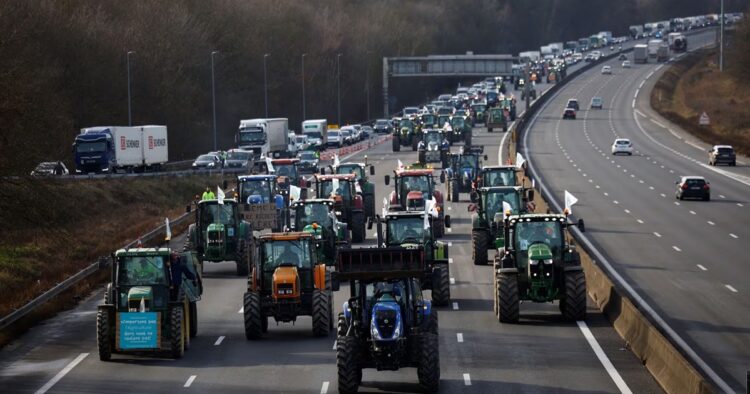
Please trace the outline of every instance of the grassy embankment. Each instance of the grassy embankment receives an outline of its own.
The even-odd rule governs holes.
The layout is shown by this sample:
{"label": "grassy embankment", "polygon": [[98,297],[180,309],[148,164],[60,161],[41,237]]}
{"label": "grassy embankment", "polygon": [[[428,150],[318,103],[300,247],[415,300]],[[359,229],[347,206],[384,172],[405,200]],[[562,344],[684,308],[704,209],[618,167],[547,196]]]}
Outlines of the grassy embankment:
{"label": "grassy embankment", "polygon": [[[24,179],[4,180],[0,193],[0,227],[4,230],[0,242],[0,316],[4,316],[91,263],[162,224],[165,217],[175,218],[183,213],[186,204],[209,183],[220,184],[219,177],[189,176],[179,178],[167,177],[69,181]],[[98,284],[107,274],[103,272],[74,289],[63,294],[29,318],[33,321],[74,304],[76,300]],[[180,228],[173,228],[173,234],[177,234]]]}

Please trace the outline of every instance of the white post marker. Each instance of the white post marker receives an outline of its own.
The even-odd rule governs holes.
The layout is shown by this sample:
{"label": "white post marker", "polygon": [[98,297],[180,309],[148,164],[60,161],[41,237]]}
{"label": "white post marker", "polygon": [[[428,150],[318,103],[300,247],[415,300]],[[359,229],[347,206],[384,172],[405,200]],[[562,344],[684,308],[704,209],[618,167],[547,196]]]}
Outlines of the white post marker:
{"label": "white post marker", "polygon": [[68,364],[50,380],[43,386],[34,393],[36,394],[44,394],[58,382],[90,354],[88,353],[82,353],[73,360]]}

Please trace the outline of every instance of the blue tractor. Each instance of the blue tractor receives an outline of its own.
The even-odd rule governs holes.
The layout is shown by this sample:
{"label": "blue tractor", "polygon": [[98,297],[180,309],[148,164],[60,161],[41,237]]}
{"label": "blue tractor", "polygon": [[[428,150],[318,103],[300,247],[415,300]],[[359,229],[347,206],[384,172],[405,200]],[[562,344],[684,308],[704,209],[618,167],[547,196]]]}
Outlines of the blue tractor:
{"label": "blue tractor", "polygon": [[437,310],[432,309],[431,301],[423,299],[420,280],[424,274],[423,249],[379,247],[341,250],[336,274],[339,280],[350,282],[350,298],[343,306],[343,312],[339,314],[337,329],[337,360],[339,393],[356,392],[361,382],[363,368],[371,368],[381,371],[394,371],[403,368],[416,368],[419,383],[422,391],[433,392],[439,389],[440,371]]}
{"label": "blue tractor", "polygon": [[[483,146],[464,146],[460,152],[455,154],[451,154],[449,168],[444,170],[448,179],[447,186],[447,194],[451,202],[458,202],[460,193],[469,193],[474,189],[479,178],[480,170],[482,166],[481,157],[483,153]],[[488,160],[487,155],[483,155],[483,160]]]}
{"label": "blue tractor", "polygon": [[[237,177],[237,191],[241,205],[252,223],[254,231],[269,229],[275,232],[282,232],[285,226],[289,226],[290,217],[289,212],[289,196],[288,191],[282,191],[278,184],[276,175],[245,175]],[[258,220],[264,211],[263,218],[265,219],[269,218],[268,212],[272,211],[275,212],[274,220]]]}

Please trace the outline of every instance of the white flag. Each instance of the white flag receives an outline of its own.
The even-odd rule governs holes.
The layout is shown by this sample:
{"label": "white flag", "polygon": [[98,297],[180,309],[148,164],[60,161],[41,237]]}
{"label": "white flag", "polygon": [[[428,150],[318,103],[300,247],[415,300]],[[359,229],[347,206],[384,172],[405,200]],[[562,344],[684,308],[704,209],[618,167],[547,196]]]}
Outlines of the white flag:
{"label": "white flag", "polygon": [[334,154],[334,160],[333,165],[334,167],[338,167],[340,164],[340,160],[338,154]]}
{"label": "white flag", "polygon": [[386,197],[385,196],[383,200],[382,217],[384,218],[386,217],[388,210],[388,198]]}
{"label": "white flag", "polygon": [[429,217],[431,213],[432,207],[434,200],[432,199],[430,200],[425,200],[424,225],[423,223],[423,226],[425,230],[426,230],[430,228]]}
{"label": "white flag", "polygon": [[220,187],[217,187],[217,195],[218,203],[222,205],[224,204],[225,193],[223,191]]}
{"label": "white flag", "polygon": [[426,201],[426,205],[429,204],[429,208],[430,207],[428,211],[430,215],[436,218],[440,215],[439,214],[437,207],[437,202],[434,196],[434,194],[431,199],[431,200]]}
{"label": "white flag", "polygon": [[566,190],[565,191],[565,209],[567,212],[567,214],[572,214],[572,206],[579,200]]}
{"label": "white flag", "polygon": [[504,216],[512,214],[512,207],[507,201],[503,201],[502,203],[503,207],[503,214]]}
{"label": "white flag", "polygon": [[532,184],[532,188],[535,188],[535,179],[532,179],[531,184]]}
{"label": "white flag", "polygon": [[271,173],[276,172],[272,163],[272,159],[268,157],[266,157],[265,161],[266,161],[268,173]]}
{"label": "white flag", "polygon": [[169,220],[168,218],[165,218],[166,237],[165,239],[166,241],[170,241],[172,236],[171,231]]}
{"label": "white flag", "polygon": [[301,193],[301,188],[293,185],[290,185],[290,206],[293,201],[296,201],[300,199]]}
{"label": "white flag", "polygon": [[444,125],[443,129],[448,132],[452,131],[452,127],[449,122],[446,122]]}
{"label": "white flag", "polygon": [[398,165],[397,169],[399,170],[403,170],[404,168],[404,166],[400,159],[398,161]]}
{"label": "white flag", "polygon": [[523,165],[525,162],[525,160],[521,154],[517,152],[516,157],[516,168],[520,169]]}
{"label": "white flag", "polygon": [[336,194],[339,187],[339,179],[335,178],[332,179],[332,183],[331,196],[337,195]]}

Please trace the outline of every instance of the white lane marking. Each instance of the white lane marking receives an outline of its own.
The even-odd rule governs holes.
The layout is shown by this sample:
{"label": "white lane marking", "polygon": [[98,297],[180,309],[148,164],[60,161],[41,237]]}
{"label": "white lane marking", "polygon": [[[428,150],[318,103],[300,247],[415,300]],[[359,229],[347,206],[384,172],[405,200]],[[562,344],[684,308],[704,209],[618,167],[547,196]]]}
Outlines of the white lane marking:
{"label": "white lane marking", "polygon": [[446,228],[446,229],[448,233],[452,233],[452,228]]}
{"label": "white lane marking", "polygon": [[321,391],[320,389],[320,394],[327,394],[328,390],[330,384],[329,381],[324,381],[322,384]]}
{"label": "white lane marking", "polygon": [[449,258],[449,264],[453,264],[453,258]]}
{"label": "white lane marking", "polygon": [[637,219],[637,221],[639,224],[643,224],[644,223],[641,219]]}
{"label": "white lane marking", "polygon": [[635,104],[636,100],[634,98],[632,101],[631,108],[635,108]]}
{"label": "white lane marking", "polygon": [[662,237],[660,233],[656,232],[652,233],[657,237],[661,238]]}
{"label": "white lane marking", "polygon": [[36,394],[44,394],[58,382],[67,374],[89,355],[89,353],[81,353],[73,360],[69,363],[59,372],[43,386],[34,393]]}
{"label": "white lane marking", "polygon": [[219,336],[217,340],[215,341],[214,346],[218,346],[222,343],[225,338],[225,336]]}
{"label": "white lane marking", "polygon": [[689,211],[692,215],[696,215],[696,212],[691,210]]}
{"label": "white lane marking", "polygon": [[724,199],[727,198],[723,195],[719,195],[720,198]]}
{"label": "white lane marking", "polygon": [[195,379],[196,379],[197,375],[191,375],[187,380],[184,385],[185,388],[187,388],[191,386]]}
{"label": "white lane marking", "polygon": [[614,200],[613,202],[614,204],[618,204],[620,203],[616,200]]}
{"label": "white lane marking", "polygon": [[654,190],[654,187],[653,186],[649,186],[650,191],[651,190]]}
{"label": "white lane marking", "polygon": [[653,123],[663,128],[665,128],[667,127],[663,124],[653,119],[649,118],[651,121]]}
{"label": "white lane marking", "polygon": [[459,343],[463,343],[464,341],[463,334],[461,333],[457,333],[457,342]]}
{"label": "white lane marking", "polygon": [[680,203],[676,201],[673,203],[678,206],[680,205]]}
{"label": "white lane marking", "polygon": [[638,98],[637,97],[639,93],[639,89],[636,89],[634,96],[634,98]]}
{"label": "white lane marking", "polygon": [[685,139],[685,143],[692,146],[693,147],[699,150],[704,151],[704,148],[690,141],[686,140]]}
{"label": "white lane marking", "polygon": [[641,89],[643,86],[646,80],[644,78],[643,82],[642,80],[638,87],[638,89]]}
{"label": "white lane marking", "polygon": [[730,233],[729,236],[735,239],[738,239],[738,236],[732,233]]}
{"label": "white lane marking", "polygon": [[704,266],[700,264],[697,264],[697,267],[703,271],[707,271],[707,268]]}
{"label": "white lane marking", "polygon": [[679,252],[683,251],[678,247],[676,246],[672,246],[672,247],[675,251]]}
{"label": "white lane marking", "polygon": [[629,388],[603,350],[585,322],[581,320],[576,323],[599,360],[609,375],[620,391],[622,393],[633,393]]}
{"label": "white lane marking", "polygon": [[630,214],[630,210],[626,209],[624,209],[624,212],[628,214]]}
{"label": "white lane marking", "polygon": [[667,196],[663,193],[659,194],[662,195],[660,196],[664,198]]}
{"label": "white lane marking", "polygon": [[238,312],[240,314],[244,313],[244,306],[240,308]]}
{"label": "white lane marking", "polygon": [[739,207],[743,207],[744,205],[740,203],[735,204]]}
{"label": "white lane marking", "polygon": [[602,193],[606,196],[608,196],[610,195],[606,192]]}
{"label": "white lane marking", "polygon": [[465,386],[471,386],[471,381],[470,374],[468,373],[464,373],[463,376]]}
{"label": "white lane marking", "polygon": [[450,284],[453,284],[451,285],[455,284],[455,278],[451,277],[450,280]]}
{"label": "white lane marking", "polygon": [[452,210],[452,206],[448,206],[448,210]]}
{"label": "white lane marking", "polygon": [[714,226],[715,224],[715,223],[711,221],[707,221],[707,222],[709,225]]}
{"label": "white lane marking", "polygon": [[731,291],[735,293],[739,292],[732,286],[727,284],[724,286]]}
{"label": "white lane marking", "polygon": [[454,310],[458,310],[459,308],[458,302],[453,302],[452,305],[452,309]]}

